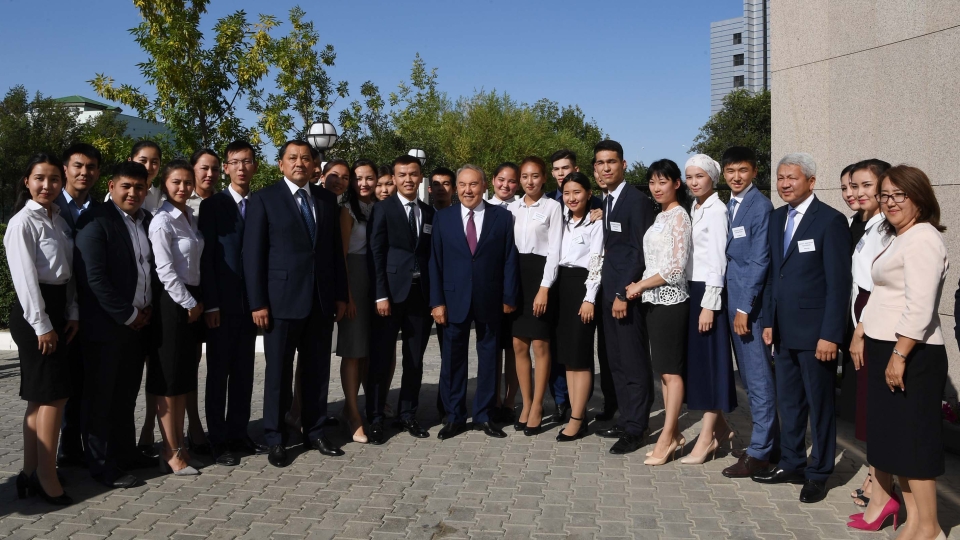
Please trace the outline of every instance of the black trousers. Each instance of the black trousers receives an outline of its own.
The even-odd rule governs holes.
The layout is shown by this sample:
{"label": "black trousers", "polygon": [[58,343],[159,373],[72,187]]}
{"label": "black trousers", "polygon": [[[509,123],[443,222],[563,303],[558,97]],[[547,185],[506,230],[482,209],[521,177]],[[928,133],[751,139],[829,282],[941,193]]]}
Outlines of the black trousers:
{"label": "black trousers", "polygon": [[[834,469],[836,453],[835,384],[836,376],[836,361],[822,362],[816,359],[814,350],[782,349],[778,347],[775,353],[776,386],[781,432],[781,458],[778,466],[788,471],[802,471],[807,479],[825,482]],[[808,465],[805,439],[808,419],[812,432],[811,458]]]}
{"label": "black trousers", "polygon": [[[597,353],[600,381],[600,386],[604,401],[604,408],[608,410],[614,410],[619,409],[613,377],[610,370],[604,326],[604,318],[601,313],[595,313],[595,319],[597,322]],[[594,387],[591,383],[591,392],[590,397],[592,398]],[[600,292],[598,292],[597,299],[601,298]],[[602,309],[598,304],[597,309]]]}
{"label": "black trousers", "polygon": [[68,355],[68,360],[74,385],[73,392],[67,401],[63,413],[60,441],[58,452],[58,456],[83,456],[85,451],[87,437],[83,412],[84,359],[82,346],[78,338],[71,345]]}
{"label": "black trousers", "polygon": [[443,332],[441,354],[441,365],[439,385],[440,393],[448,421],[454,423],[465,422],[467,418],[466,396],[469,372],[468,365],[469,340],[471,329],[471,325],[475,325],[478,362],[476,384],[472,416],[475,423],[490,421],[490,415],[496,404],[496,357],[501,325],[499,320],[492,324],[475,321],[472,308],[462,323],[448,323]]}
{"label": "black trousers", "polygon": [[224,444],[233,440],[242,440],[248,436],[247,427],[251,414],[251,406],[254,375],[255,346],[257,331],[250,314],[226,314],[221,311],[219,328],[207,329],[207,369],[205,399],[205,409],[210,442],[214,444]]}
{"label": "black trousers", "polygon": [[83,414],[86,419],[87,441],[86,456],[91,476],[109,481],[121,475],[124,460],[136,452],[136,427],[134,414],[144,370],[144,359],[148,352],[148,344],[153,342],[149,325],[145,330],[137,331],[125,327],[119,330],[115,339],[103,342],[85,341],[83,345],[84,367],[85,376],[83,400]]}
{"label": "black trousers", "polygon": [[292,403],[293,368],[294,354],[297,353],[300,365],[301,387],[301,420],[304,438],[315,440],[323,434],[322,423],[326,416],[330,374],[330,360],[334,319],[321,313],[319,303],[315,298],[311,316],[301,319],[273,319],[271,326],[264,334],[264,342],[266,362],[264,391],[263,424],[266,443],[271,446],[287,443],[287,432],[283,418]]}
{"label": "black trousers", "polygon": [[622,319],[615,319],[612,314],[613,303],[605,300],[602,303],[602,313],[609,368],[613,380],[620,412],[620,423],[627,433],[641,436],[647,429],[654,396],[653,375],[649,352],[649,344],[639,300],[629,302],[626,317]]}
{"label": "black trousers", "polygon": [[414,280],[407,297],[403,302],[391,303],[391,315],[383,317],[375,313],[372,326],[373,340],[369,365],[367,387],[370,393],[366,400],[366,414],[369,422],[382,421],[390,385],[390,366],[399,333],[402,341],[402,373],[398,414],[401,420],[415,420],[418,407],[423,371],[423,357],[428,343],[433,322],[428,305],[423,296],[418,280]]}

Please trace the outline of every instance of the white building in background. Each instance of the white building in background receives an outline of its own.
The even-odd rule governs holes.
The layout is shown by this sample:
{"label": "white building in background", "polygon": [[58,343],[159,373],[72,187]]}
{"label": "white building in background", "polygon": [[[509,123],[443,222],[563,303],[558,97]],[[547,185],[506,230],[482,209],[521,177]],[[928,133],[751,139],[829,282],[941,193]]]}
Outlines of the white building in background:
{"label": "white building in background", "polygon": [[757,91],[770,88],[771,75],[769,18],[770,0],[744,0],[743,16],[711,23],[710,28],[711,86],[711,115],[719,111],[724,97],[733,90],[743,88],[752,91]]}
{"label": "white building in background", "polygon": [[75,95],[55,99],[54,100],[78,111],[78,122],[86,122],[108,111],[117,113],[117,119],[126,123],[125,135],[132,137],[136,140],[161,136],[169,135],[169,131],[165,125],[152,122],[138,117],[122,114],[122,109],[83,96]]}

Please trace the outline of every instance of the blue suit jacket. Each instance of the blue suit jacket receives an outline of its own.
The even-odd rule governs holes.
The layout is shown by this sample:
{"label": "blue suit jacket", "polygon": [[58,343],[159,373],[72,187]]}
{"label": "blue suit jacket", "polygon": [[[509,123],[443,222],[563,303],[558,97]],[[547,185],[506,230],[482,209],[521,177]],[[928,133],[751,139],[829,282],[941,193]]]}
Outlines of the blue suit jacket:
{"label": "blue suit jacket", "polygon": [[316,216],[316,232],[315,243],[311,244],[309,233],[296,201],[284,180],[253,193],[248,202],[243,243],[243,268],[251,311],[269,306],[272,318],[301,319],[310,316],[314,297],[318,297],[322,313],[332,318],[336,315],[336,301],[346,302],[348,298],[346,271],[339,221],[340,210],[335,195],[320,187],[308,183],[307,187],[312,195]]}
{"label": "blue suit jacket", "polygon": [[392,196],[387,199],[376,203],[372,210],[367,227],[368,255],[375,292],[374,299],[386,298],[393,302],[403,302],[407,297],[411,286],[415,259],[420,266],[420,285],[423,298],[430,298],[429,261],[432,245],[432,228],[435,211],[431,206],[417,200],[421,216],[420,230],[414,247],[414,240],[411,235],[407,213],[398,196]]}
{"label": "blue suit jacket", "polygon": [[[785,256],[783,252],[783,236],[789,206],[785,205],[772,212],[768,234],[771,257],[771,263],[764,295],[763,328],[774,328],[774,343],[789,349],[815,350],[819,339],[823,339],[838,344],[843,343],[848,315],[848,306],[852,277],[847,218],[839,212],[815,198],[794,233]],[[798,245],[800,240],[813,240],[814,251],[801,252]]]}
{"label": "blue suit jacket", "polygon": [[[604,240],[605,255],[601,275],[602,292],[604,300],[613,303],[616,293],[625,294],[626,285],[640,280],[645,269],[645,263],[643,249],[643,237],[656,218],[651,199],[631,185],[624,185],[619,197],[615,202],[611,216],[604,216],[605,223]],[[617,232],[606,228],[608,223],[620,223],[621,232]]]}
{"label": "blue suit jacket", "polygon": [[[732,310],[739,310],[760,318],[763,301],[763,292],[770,264],[770,247],[768,241],[768,232],[770,217],[773,207],[771,201],[755,186],[745,196],[728,231],[726,254],[728,262],[726,272],[729,305]],[[735,239],[732,229],[743,226],[745,236]],[[736,295],[732,294],[731,288],[736,291]]]}
{"label": "blue suit jacket", "polygon": [[503,305],[517,306],[519,293],[519,257],[513,236],[513,215],[507,210],[484,202],[485,208],[482,226],[475,254],[471,254],[466,239],[461,213],[462,204],[456,204],[437,212],[434,217],[432,253],[429,266],[430,276],[430,305],[434,307],[446,305],[449,322],[457,324],[465,321],[472,307],[475,320],[488,324],[498,323],[503,315]]}
{"label": "blue suit jacket", "polygon": [[207,310],[217,308],[224,314],[235,315],[250,314],[245,287],[242,256],[244,229],[244,221],[240,214],[238,205],[226,189],[209,197],[201,202],[197,229],[203,234],[205,242],[201,257],[201,285],[204,306]]}

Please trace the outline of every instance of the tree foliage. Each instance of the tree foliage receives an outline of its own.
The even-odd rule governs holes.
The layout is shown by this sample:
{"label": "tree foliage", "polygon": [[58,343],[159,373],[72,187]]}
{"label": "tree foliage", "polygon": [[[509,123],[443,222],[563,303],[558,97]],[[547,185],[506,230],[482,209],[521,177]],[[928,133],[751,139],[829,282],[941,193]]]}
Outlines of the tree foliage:
{"label": "tree foliage", "polygon": [[742,89],[732,92],[724,97],[722,109],[712,116],[703,126],[691,145],[691,151],[706,154],[719,161],[724,151],[731,146],[744,146],[754,149],[758,158],[758,169],[757,184],[761,189],[769,190],[771,185],[771,96],[769,91],[765,90],[753,93]]}

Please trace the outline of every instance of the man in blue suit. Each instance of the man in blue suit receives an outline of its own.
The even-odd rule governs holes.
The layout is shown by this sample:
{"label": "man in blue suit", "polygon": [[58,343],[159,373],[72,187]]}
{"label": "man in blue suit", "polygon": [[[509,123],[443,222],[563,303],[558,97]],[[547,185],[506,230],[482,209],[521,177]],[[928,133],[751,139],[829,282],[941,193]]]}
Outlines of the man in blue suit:
{"label": "man in blue suit", "polygon": [[496,404],[497,349],[502,316],[516,309],[519,291],[519,259],[513,236],[513,217],[509,211],[484,202],[482,195],[486,190],[485,172],[475,165],[466,165],[457,172],[457,186],[459,203],[440,211],[434,216],[432,253],[429,266],[432,315],[437,324],[444,327],[441,351],[440,393],[448,421],[438,434],[439,439],[448,439],[464,431],[467,417],[466,398],[468,371],[468,344],[471,325],[475,325],[478,371],[473,411],[473,420],[488,436],[502,438],[507,435],[490,420]]}
{"label": "man in blue suit", "polygon": [[749,398],[753,427],[749,446],[739,457],[739,461],[723,470],[724,477],[743,478],[768,469],[777,436],[775,381],[768,346],[763,342],[761,319],[764,287],[770,265],[770,250],[767,239],[772,203],[753,183],[757,172],[757,160],[754,151],[745,147],[732,147],[723,153],[722,162],[724,177],[731,190],[731,198],[727,205],[728,220],[726,287],[730,307],[728,311],[729,323],[733,331],[731,338],[740,376]]}
{"label": "man in blue suit", "polygon": [[346,271],[339,223],[340,211],[335,194],[310,183],[315,168],[310,146],[305,141],[293,140],[281,146],[279,166],[284,179],[250,196],[246,215],[242,257],[246,289],[254,323],[264,331],[266,365],[263,421],[266,441],[270,448],[267,460],[276,467],[287,466],[285,415],[292,401],[293,361],[295,351],[301,365],[301,417],[305,444],[325,455],[337,456],[344,453],[324,436],[323,423],[326,416],[333,323],[343,317],[348,297]]}
{"label": "man in blue suit", "polygon": [[[837,350],[844,337],[852,276],[847,220],[841,213],[818,200],[814,194],[816,163],[808,153],[792,153],[781,159],[777,169],[777,188],[781,198],[788,204],[772,212],[768,234],[772,260],[764,293],[763,322],[763,339],[766,344],[774,345],[777,394],[781,428],[781,460],[772,469],[754,474],[751,478],[760,483],[803,483],[799,501],[806,503],[816,503],[826,496],[826,482],[834,467],[836,443],[834,396]],[[808,466],[805,440],[808,417],[812,430],[812,455]]]}
{"label": "man in blue suit", "polygon": [[245,287],[242,256],[244,224],[249,196],[249,184],[257,169],[255,149],[247,141],[233,141],[225,149],[225,170],[231,182],[226,189],[203,200],[200,204],[198,227],[206,242],[201,257],[201,284],[208,336],[205,407],[213,456],[218,464],[232,467],[239,464],[238,452],[254,453],[267,451],[248,436],[247,426],[250,419],[254,372],[255,345],[257,329],[252,320]]}

